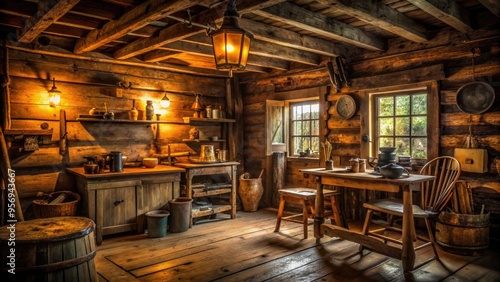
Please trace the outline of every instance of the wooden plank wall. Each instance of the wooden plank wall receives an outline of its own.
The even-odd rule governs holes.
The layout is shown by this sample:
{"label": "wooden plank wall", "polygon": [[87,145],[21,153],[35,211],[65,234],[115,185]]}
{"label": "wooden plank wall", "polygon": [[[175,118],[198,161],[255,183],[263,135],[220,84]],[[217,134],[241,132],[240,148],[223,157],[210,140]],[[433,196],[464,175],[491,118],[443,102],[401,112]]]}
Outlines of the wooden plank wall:
{"label": "wooden plank wall", "polygon": [[[493,239],[500,242],[500,237],[492,234],[500,234],[500,215],[498,211],[500,187],[499,176],[500,156],[500,78],[500,27],[497,23],[487,29],[477,30],[472,33],[464,35],[450,28],[442,30],[426,43],[420,44],[401,39],[390,40],[388,50],[384,52],[372,52],[356,53],[355,48],[347,59],[347,71],[352,80],[363,81],[368,89],[381,82],[370,81],[368,77],[408,71],[429,67],[432,71],[433,66],[442,65],[446,77],[440,81],[440,118],[439,155],[453,155],[454,148],[462,147],[468,130],[469,114],[461,112],[455,104],[455,94],[461,85],[473,81],[472,70],[472,54],[470,50],[475,49],[475,72],[476,80],[482,80],[491,84],[495,89],[497,98],[493,107],[485,113],[472,116],[472,131],[480,146],[488,149],[489,159],[489,172],[483,174],[463,173],[461,178],[467,180],[474,189],[477,207],[485,203],[486,208],[493,210],[491,232]],[[254,77],[240,81],[247,112],[256,111],[244,121],[252,130],[246,130],[245,140],[246,156],[249,160],[246,164],[246,169],[255,170],[264,160],[263,150],[260,143],[254,143],[262,132],[260,128],[264,123],[258,121],[263,117],[265,99],[276,99],[280,92],[329,85],[330,83],[326,68],[318,68],[318,70],[300,73],[292,73],[284,76]],[[350,93],[360,104],[368,99],[359,95],[363,86],[362,82],[359,88],[342,89],[342,93],[330,93],[328,99],[331,105],[328,111],[328,140],[334,143],[335,165],[346,165],[349,158],[360,155],[361,136],[359,111],[354,117],[348,120],[339,119],[334,110],[336,101],[341,94]],[[345,196],[346,209],[350,212],[349,218],[356,218],[360,216],[360,204],[374,195],[349,190]],[[288,186],[304,185],[303,180],[299,179],[297,164],[289,161],[287,165],[286,181]],[[385,86],[403,81],[425,81],[425,77],[398,77],[393,81],[384,81]]]}
{"label": "wooden plank wall", "polygon": [[[82,157],[119,151],[128,156],[128,161],[138,161],[152,154],[167,153],[167,144],[171,144],[171,152],[188,152],[197,153],[195,146],[188,147],[181,139],[188,139],[191,126],[183,123],[182,117],[193,116],[191,106],[195,99],[194,93],[201,94],[202,105],[226,106],[226,83],[224,78],[213,78],[173,73],[130,66],[108,64],[35,54],[9,49],[9,64],[12,129],[40,129],[41,124],[46,123],[53,129],[53,135],[42,143],[39,150],[32,152],[23,152],[23,137],[12,137],[9,151],[12,166],[16,171],[16,186],[23,201],[23,209],[28,210],[32,197],[38,192],[47,193],[58,190],[74,190],[73,179],[64,173],[65,167],[82,165],[86,160]],[[105,102],[115,114],[115,119],[128,119],[128,111],[132,108],[133,100],[139,112],[139,120],[145,119],[145,108],[146,100],[154,100],[155,114],[160,112],[159,100],[163,97],[165,89],[171,102],[170,107],[161,112],[160,120],[177,122],[174,124],[160,124],[160,153],[154,145],[157,124],[132,123],[80,122],[76,120],[79,114],[87,114],[92,107],[103,112]],[[61,108],[66,112],[68,153],[62,157],[59,153],[59,121]],[[51,108],[48,103],[48,91],[52,86],[52,78],[56,78],[56,86],[61,92],[61,105]],[[202,139],[221,134],[220,126],[215,124],[208,126],[197,126]],[[5,61],[5,53],[1,52],[1,61]],[[119,82],[126,86],[120,88]]]}

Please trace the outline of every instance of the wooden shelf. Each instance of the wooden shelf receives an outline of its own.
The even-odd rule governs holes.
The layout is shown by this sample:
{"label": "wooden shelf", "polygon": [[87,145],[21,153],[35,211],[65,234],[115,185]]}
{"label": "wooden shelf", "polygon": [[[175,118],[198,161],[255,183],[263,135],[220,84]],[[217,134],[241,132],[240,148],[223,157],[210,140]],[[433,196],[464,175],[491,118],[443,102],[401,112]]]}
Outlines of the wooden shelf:
{"label": "wooden shelf", "polygon": [[228,211],[230,211],[234,208],[230,205],[213,205],[204,210],[199,210],[195,208],[193,208],[192,213],[192,218],[202,217],[203,216],[207,216],[223,212]]}
{"label": "wooden shelf", "polygon": [[233,119],[229,119],[223,118],[217,119],[201,118],[187,117],[183,117],[184,123],[191,124],[195,124],[214,123],[231,123],[236,121]]}
{"label": "wooden shelf", "polygon": [[11,136],[18,135],[52,135],[53,133],[53,129],[42,130],[40,129],[7,129],[3,131],[4,135],[13,135]]}
{"label": "wooden shelf", "polygon": [[227,141],[225,139],[221,139],[215,140],[214,141],[209,139],[183,139],[181,140],[185,143],[202,143],[219,142],[223,142]]}
{"label": "wooden shelf", "polygon": [[90,118],[78,118],[75,120],[82,122],[93,122],[114,123],[120,123],[141,124],[182,124],[184,125],[185,123],[177,121],[165,121],[159,120],[161,121],[153,120],[138,120],[118,119],[108,120],[104,119]]}

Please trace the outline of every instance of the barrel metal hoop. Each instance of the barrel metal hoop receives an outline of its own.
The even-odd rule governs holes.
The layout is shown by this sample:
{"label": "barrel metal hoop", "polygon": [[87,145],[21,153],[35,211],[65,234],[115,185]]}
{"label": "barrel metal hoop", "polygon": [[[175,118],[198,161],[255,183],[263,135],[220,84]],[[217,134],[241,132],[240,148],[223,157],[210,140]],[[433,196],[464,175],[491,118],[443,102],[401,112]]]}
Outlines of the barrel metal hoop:
{"label": "barrel metal hoop", "polygon": [[95,250],[83,256],[63,261],[48,264],[25,267],[16,267],[16,272],[28,272],[35,271],[50,272],[56,270],[64,269],[75,266],[88,261],[94,258],[96,254]]}

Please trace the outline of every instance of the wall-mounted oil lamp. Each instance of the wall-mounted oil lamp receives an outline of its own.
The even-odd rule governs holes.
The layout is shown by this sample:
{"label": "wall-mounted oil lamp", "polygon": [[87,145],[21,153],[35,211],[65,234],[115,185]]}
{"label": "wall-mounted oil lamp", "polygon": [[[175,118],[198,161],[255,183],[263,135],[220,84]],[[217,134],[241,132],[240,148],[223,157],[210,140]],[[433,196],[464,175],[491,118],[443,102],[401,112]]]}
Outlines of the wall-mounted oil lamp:
{"label": "wall-mounted oil lamp", "polygon": [[55,84],[55,78],[53,78],[53,84],[52,89],[48,91],[49,95],[49,105],[52,107],[58,106],[60,103],[61,95],[61,91],[57,89],[56,85]]}
{"label": "wall-mounted oil lamp", "polygon": [[160,106],[165,109],[169,107],[171,102],[170,101],[166,94],[166,90],[164,93],[164,97],[160,100]]}

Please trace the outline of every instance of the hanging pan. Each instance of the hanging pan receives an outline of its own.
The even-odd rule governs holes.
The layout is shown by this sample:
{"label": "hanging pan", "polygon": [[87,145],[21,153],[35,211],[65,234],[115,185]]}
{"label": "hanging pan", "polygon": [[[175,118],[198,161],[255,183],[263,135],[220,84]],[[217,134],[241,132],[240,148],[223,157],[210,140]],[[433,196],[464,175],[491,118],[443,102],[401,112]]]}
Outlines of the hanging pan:
{"label": "hanging pan", "polygon": [[483,82],[475,81],[461,86],[458,90],[456,94],[456,104],[460,110],[466,113],[473,114],[480,114],[485,112],[493,105],[495,98],[495,92],[491,85]]}

